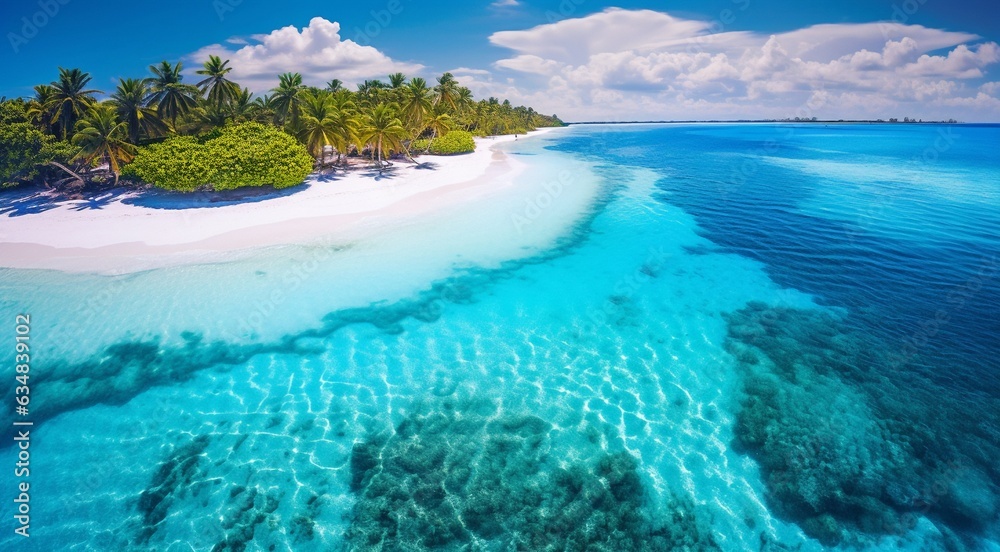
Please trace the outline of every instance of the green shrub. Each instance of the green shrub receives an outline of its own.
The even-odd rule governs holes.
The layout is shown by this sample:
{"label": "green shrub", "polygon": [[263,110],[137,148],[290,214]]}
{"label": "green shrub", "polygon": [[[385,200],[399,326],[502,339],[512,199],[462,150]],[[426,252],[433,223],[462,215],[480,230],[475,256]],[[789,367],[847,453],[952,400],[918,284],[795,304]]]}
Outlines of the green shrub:
{"label": "green shrub", "polygon": [[276,188],[284,188],[301,184],[313,169],[314,159],[300,143],[283,131],[257,123],[247,123],[224,129],[221,136],[206,142],[210,157],[219,169],[214,182],[216,190],[225,190],[248,186],[272,185]]}
{"label": "green shrub", "polygon": [[141,148],[134,161],[125,168],[124,174],[162,188],[178,191],[192,191],[202,188],[218,190],[230,190],[242,187],[271,185],[278,189],[301,184],[313,169],[313,159],[295,139],[280,130],[257,123],[245,123],[223,129],[216,135],[211,135],[203,143],[192,137],[177,137]]}
{"label": "green shrub", "polygon": [[411,147],[414,151],[420,152],[427,150],[428,142],[430,145],[429,153],[436,155],[451,155],[469,153],[475,151],[476,146],[473,137],[471,133],[465,131],[453,130],[444,135],[433,140],[418,140],[413,143]]}
{"label": "green shrub", "polygon": [[24,103],[18,99],[0,103],[0,189],[38,180],[41,177],[57,178],[57,169],[44,167],[52,160],[67,164],[80,150],[68,142],[61,142],[35,128],[27,119]]}
{"label": "green shrub", "polygon": [[29,122],[27,115],[25,102],[19,99],[0,102],[0,125],[4,125],[18,123],[25,123]]}
{"label": "green shrub", "polygon": [[30,179],[34,168],[39,161],[38,154],[47,141],[47,137],[28,123],[15,123],[11,124],[0,124],[0,186],[5,187],[13,186]]}
{"label": "green shrub", "polygon": [[137,178],[147,183],[166,189],[178,191],[193,191],[208,184],[214,180],[216,171],[210,162],[206,147],[200,144],[192,137],[175,137],[161,143],[153,144],[140,148],[134,160],[122,170],[124,175]]}

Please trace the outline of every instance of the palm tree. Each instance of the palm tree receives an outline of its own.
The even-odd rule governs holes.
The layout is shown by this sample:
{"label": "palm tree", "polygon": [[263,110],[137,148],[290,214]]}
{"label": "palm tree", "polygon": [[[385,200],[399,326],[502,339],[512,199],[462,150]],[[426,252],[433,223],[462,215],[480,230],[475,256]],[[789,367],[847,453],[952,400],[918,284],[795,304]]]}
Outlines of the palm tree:
{"label": "palm tree", "polygon": [[407,78],[402,72],[398,72],[388,75],[390,87],[393,89],[399,89],[405,85]]}
{"label": "palm tree", "polygon": [[254,98],[250,107],[250,112],[252,120],[263,123],[273,124],[277,118],[276,112],[273,107],[272,96],[266,94]]}
{"label": "palm tree", "polygon": [[453,75],[449,72],[445,72],[441,77],[437,79],[438,84],[435,88],[436,96],[436,103],[447,105],[453,110],[457,109],[457,103],[459,96],[459,86]]}
{"label": "palm tree", "polygon": [[56,92],[54,87],[49,85],[42,84],[34,86],[35,96],[27,105],[26,114],[32,122],[41,128],[41,130],[47,134],[53,134],[53,125],[54,119],[53,100]]}
{"label": "palm tree", "polygon": [[329,92],[323,91],[316,93],[308,91],[303,94],[301,99],[303,128],[299,136],[313,156],[319,158],[321,167],[325,164],[325,147],[334,143],[340,130],[338,116]]}
{"label": "palm tree", "polygon": [[201,93],[205,95],[211,104],[221,111],[223,105],[232,102],[240,92],[240,87],[235,83],[227,79],[226,75],[233,70],[228,66],[230,59],[223,62],[219,56],[210,55],[209,60],[203,64],[204,68],[195,72],[207,77],[198,83]]}
{"label": "palm tree", "polygon": [[359,133],[359,142],[369,145],[372,149],[373,159],[377,154],[377,165],[380,172],[384,169],[383,161],[384,153],[394,151],[406,151],[401,141],[408,136],[408,132],[401,122],[392,106],[388,104],[379,104],[366,116]]}
{"label": "palm tree", "polygon": [[458,91],[458,95],[456,99],[456,103],[459,112],[466,112],[475,102],[471,90],[466,87],[459,87]]}
{"label": "palm tree", "polygon": [[148,84],[142,79],[125,78],[120,80],[115,92],[112,94],[110,102],[115,108],[120,119],[126,123],[129,141],[137,145],[143,132],[148,137],[155,137],[166,133],[169,129],[154,109],[148,106],[150,91]]}
{"label": "palm tree", "polygon": [[59,80],[52,83],[53,92],[47,107],[52,113],[52,123],[58,123],[61,139],[67,140],[72,136],[76,121],[95,105],[94,94],[102,93],[98,90],[89,90],[85,88],[91,80],[91,75],[75,68],[69,70],[59,67]]}
{"label": "palm tree", "polygon": [[437,111],[426,122],[428,128],[432,129],[433,135],[432,139],[428,142],[427,149],[429,151],[431,145],[435,139],[446,134],[452,129],[453,125],[452,119],[450,115],[441,111]]}
{"label": "palm tree", "polygon": [[276,121],[280,124],[284,124],[290,119],[293,127],[298,125],[298,120],[300,112],[300,96],[304,88],[303,84],[302,75],[298,73],[285,73],[279,76],[279,86],[272,90],[271,105],[275,111]]}
{"label": "palm tree", "polygon": [[197,134],[210,131],[213,129],[225,126],[231,117],[231,111],[227,108],[220,108],[204,100],[203,104],[191,112],[195,116],[189,118],[190,124],[185,126],[185,130],[190,133]]}
{"label": "palm tree", "polygon": [[426,86],[426,81],[421,78],[414,78],[402,89],[402,113],[407,125],[413,132],[413,137],[417,138],[426,126],[424,122],[433,109],[433,101],[430,89]]}
{"label": "palm tree", "polygon": [[353,100],[353,94],[347,90],[342,90],[332,95],[331,102],[336,111],[337,125],[339,132],[331,144],[338,153],[338,164],[343,160],[344,155],[348,154],[352,145],[356,145],[360,150],[363,146],[358,137],[360,125],[360,121],[357,115],[357,106]]}
{"label": "palm tree", "polygon": [[331,92],[337,92],[343,88],[343,81],[337,79],[333,79],[327,83],[327,90]]}
{"label": "palm tree", "polygon": [[111,105],[100,104],[91,108],[84,118],[79,121],[77,128],[77,132],[74,136],[72,142],[81,148],[78,157],[89,165],[94,159],[99,159],[106,163],[113,174],[117,185],[121,165],[129,162],[134,158],[136,151],[135,146],[128,142],[128,124],[118,120],[114,109]]}
{"label": "palm tree", "polygon": [[183,76],[181,74],[182,62],[172,65],[167,61],[162,61],[159,66],[151,65],[150,70],[155,76],[145,80],[151,87],[149,102],[156,105],[158,114],[162,118],[169,118],[176,133],[176,119],[196,108],[199,91],[195,86],[182,83]]}
{"label": "palm tree", "polygon": [[245,122],[253,119],[254,113],[256,109],[256,103],[251,92],[248,88],[242,88],[234,96],[229,106],[229,113],[233,119],[239,122]]}

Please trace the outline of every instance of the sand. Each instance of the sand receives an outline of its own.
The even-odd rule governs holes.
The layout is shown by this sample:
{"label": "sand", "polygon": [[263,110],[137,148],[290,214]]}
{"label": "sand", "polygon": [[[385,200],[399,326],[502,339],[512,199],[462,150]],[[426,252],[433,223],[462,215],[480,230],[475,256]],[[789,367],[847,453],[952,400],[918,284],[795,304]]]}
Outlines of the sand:
{"label": "sand", "polygon": [[[228,194],[180,194],[157,191],[133,191],[117,190],[79,200],[62,200],[48,193],[0,194],[0,267],[119,274],[181,264],[213,262],[248,254],[259,248],[324,240],[345,241],[359,239],[368,234],[387,231],[463,202],[486,200],[526,169],[524,164],[495,146],[516,139],[512,136],[478,139],[475,153],[457,156],[420,156],[417,165],[397,161],[392,171],[380,176],[374,169],[339,170],[327,175],[313,175],[301,186],[254,197],[255,190],[238,197]],[[531,134],[541,134],[555,129],[542,129]]]}

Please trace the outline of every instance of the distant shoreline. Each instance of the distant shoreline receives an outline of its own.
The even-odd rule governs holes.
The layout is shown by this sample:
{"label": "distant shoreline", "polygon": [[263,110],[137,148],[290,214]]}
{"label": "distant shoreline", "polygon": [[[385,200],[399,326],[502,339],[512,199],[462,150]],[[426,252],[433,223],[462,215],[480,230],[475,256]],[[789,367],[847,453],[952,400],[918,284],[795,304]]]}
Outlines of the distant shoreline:
{"label": "distant shoreline", "polygon": [[835,124],[861,124],[884,125],[896,125],[900,126],[913,125],[1000,125],[1000,122],[970,122],[949,120],[945,121],[908,121],[862,120],[814,120],[761,119],[759,120],[677,120],[637,121],[596,121],[564,122],[567,126],[590,125],[626,125],[659,124],[822,124],[826,125]]}

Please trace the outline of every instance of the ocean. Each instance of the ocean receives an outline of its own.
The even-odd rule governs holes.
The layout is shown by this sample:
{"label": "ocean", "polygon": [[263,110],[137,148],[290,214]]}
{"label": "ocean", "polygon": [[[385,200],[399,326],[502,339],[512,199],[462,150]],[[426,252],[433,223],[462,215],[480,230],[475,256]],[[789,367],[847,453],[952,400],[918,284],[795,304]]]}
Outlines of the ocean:
{"label": "ocean", "polygon": [[[265,249],[237,259],[116,276],[0,269],[0,314],[10,336],[0,353],[10,385],[1,388],[0,470],[13,470],[20,454],[13,422],[31,420],[30,477],[3,478],[3,550],[824,550],[1000,550],[1000,214],[1000,125],[680,124],[675,125],[581,125],[499,146],[528,168],[490,202],[464,205],[354,243],[322,242]],[[31,315],[30,414],[15,412],[15,316]],[[16,481],[30,481],[30,538],[15,535]]]}

